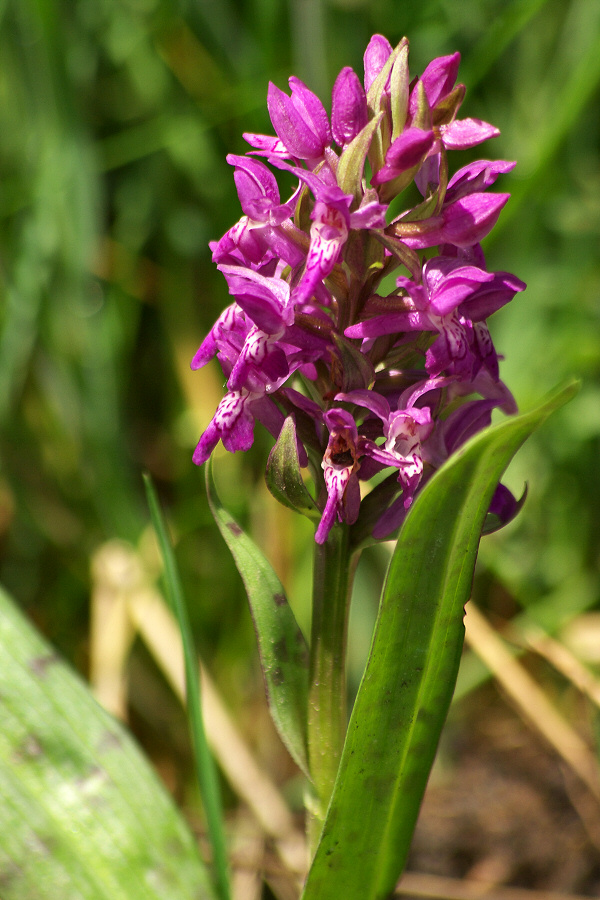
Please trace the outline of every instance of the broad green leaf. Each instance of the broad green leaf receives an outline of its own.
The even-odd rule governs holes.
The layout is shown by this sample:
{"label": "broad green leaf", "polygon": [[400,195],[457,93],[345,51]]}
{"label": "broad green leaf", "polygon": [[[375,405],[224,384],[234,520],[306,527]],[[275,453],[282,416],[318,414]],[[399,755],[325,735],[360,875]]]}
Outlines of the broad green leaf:
{"label": "broad green leaf", "polygon": [[6,594],[0,589],[0,879],[2,900],[207,900],[215,899],[192,835],[158,779],[126,731],[94,701],[90,691],[21,615]]}
{"label": "broad green leaf", "polygon": [[308,777],[306,722],[307,711],[309,655],[305,640],[287,600],[283,586],[270,565],[256,545],[222,506],[217,495],[212,472],[212,462],[208,462],[206,474],[207,492],[209,504],[218,527],[231,552],[246,589],[256,634],[270,712],[275,725],[286,747],[297,764]]}
{"label": "broad green leaf", "polygon": [[289,416],[285,421],[277,441],[269,456],[266,471],[266,483],[269,490],[276,499],[285,506],[303,514],[316,521],[320,520],[321,514],[303,481],[300,469],[295,423],[293,417]]}
{"label": "broad green leaf", "polygon": [[502,472],[525,439],[556,409],[573,395],[577,387],[570,385],[534,411],[506,420],[475,437],[431,479],[415,502],[402,527],[384,587],[369,658],[350,721],[341,762],[323,831],[302,900],[382,900],[392,891],[405,863],[416,819],[456,681],[464,636],[463,613],[470,594],[479,540],[491,498]]}

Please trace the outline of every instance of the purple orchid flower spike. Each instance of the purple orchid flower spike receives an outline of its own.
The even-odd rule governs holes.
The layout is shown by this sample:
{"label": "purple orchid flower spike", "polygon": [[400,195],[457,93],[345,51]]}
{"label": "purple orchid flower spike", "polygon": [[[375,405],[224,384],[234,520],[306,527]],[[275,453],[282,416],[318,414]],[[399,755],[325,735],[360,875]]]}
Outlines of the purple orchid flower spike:
{"label": "purple orchid flower spike", "polygon": [[[365,88],[350,66],[341,70],[333,86],[331,125],[322,102],[298,78],[289,78],[289,95],[270,83],[267,104],[276,136],[247,134],[248,155],[229,155],[243,215],[210,249],[234,300],[216,322],[192,360],[195,369],[218,357],[228,389],[196,448],[194,461],[204,463],[220,439],[228,450],[246,450],[252,444],[257,420],[277,439],[286,414],[295,416],[299,465],[311,465],[322,514],[315,538],[323,544],[337,523],[354,524],[360,513],[359,479],[366,482],[387,468],[391,472],[357,527],[380,539],[398,527],[427,478],[468,438],[489,424],[492,409],[515,413],[515,399],[500,378],[499,359],[486,320],[526,286],[509,272],[489,272],[479,243],[494,226],[509,194],[487,192],[501,174],[509,173],[515,164],[504,160],[473,161],[451,175],[449,161],[452,150],[469,148],[499,133],[495,127],[474,118],[456,118],[466,90],[457,82],[459,53],[434,59],[411,83],[406,38],[393,49],[385,37],[374,34],[364,54]],[[413,181],[426,200],[387,223],[388,208]],[[298,180],[292,196],[283,203],[276,176],[279,169]],[[494,501],[501,522],[519,505],[499,489]],[[397,277],[395,291],[385,297],[377,293],[383,278],[402,264],[405,272]],[[335,402],[356,406],[358,419]],[[323,454],[324,427],[329,433]]]}
{"label": "purple orchid flower spike", "polygon": [[356,425],[351,415],[342,409],[334,408],[323,414],[323,419],[330,432],[327,448],[323,457],[322,466],[327,494],[327,499],[321,520],[315,535],[316,543],[324,543],[335,521],[353,524],[358,517],[360,502],[360,491],[357,474],[360,464],[359,458],[363,455],[364,439],[359,437]]}

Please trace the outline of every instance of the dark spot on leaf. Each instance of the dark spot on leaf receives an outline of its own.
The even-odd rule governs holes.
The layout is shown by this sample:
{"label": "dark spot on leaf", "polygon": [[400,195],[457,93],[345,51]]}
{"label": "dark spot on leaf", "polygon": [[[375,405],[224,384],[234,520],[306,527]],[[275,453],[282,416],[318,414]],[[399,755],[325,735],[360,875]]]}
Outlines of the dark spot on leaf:
{"label": "dark spot on leaf", "polygon": [[294,655],[294,660],[297,665],[303,668],[307,668],[309,664],[309,655],[307,646],[303,646],[299,648],[299,651]]}
{"label": "dark spot on leaf", "polygon": [[119,748],[122,744],[122,740],[119,734],[115,731],[111,731],[107,729],[103,732],[97,745],[96,752],[100,754],[111,749]]}
{"label": "dark spot on leaf", "polygon": [[56,838],[52,835],[41,836],[36,834],[28,843],[28,848],[38,855],[49,856],[54,852],[56,845]]}
{"label": "dark spot on leaf", "polygon": [[273,596],[274,601],[277,606],[282,606],[286,604],[286,598],[284,594],[280,593],[275,593]]}
{"label": "dark spot on leaf", "polygon": [[278,667],[273,670],[272,675],[272,680],[275,686],[280,686],[285,680],[283,671]]}
{"label": "dark spot on leaf", "polygon": [[43,755],[43,748],[38,738],[34,735],[30,733],[23,741],[19,747],[15,750],[15,758],[18,762],[37,759]]}
{"label": "dark spot on leaf", "polygon": [[9,860],[0,870],[0,887],[4,889],[9,888],[14,881],[23,875],[23,869],[16,863],[12,860]]}
{"label": "dark spot on leaf", "polygon": [[182,842],[176,838],[170,838],[166,844],[166,848],[169,857],[182,857],[186,854],[186,849]]}
{"label": "dark spot on leaf", "polygon": [[277,641],[274,645],[274,652],[277,659],[283,662],[287,662],[289,658],[287,643],[285,637],[284,637]]}
{"label": "dark spot on leaf", "polygon": [[30,668],[35,675],[40,678],[45,678],[48,668],[56,663],[60,662],[60,656],[55,652],[51,652],[50,654],[46,654],[32,659],[29,664]]}
{"label": "dark spot on leaf", "polygon": [[243,530],[237,523],[233,521],[227,522],[227,527],[236,538],[243,534]]}

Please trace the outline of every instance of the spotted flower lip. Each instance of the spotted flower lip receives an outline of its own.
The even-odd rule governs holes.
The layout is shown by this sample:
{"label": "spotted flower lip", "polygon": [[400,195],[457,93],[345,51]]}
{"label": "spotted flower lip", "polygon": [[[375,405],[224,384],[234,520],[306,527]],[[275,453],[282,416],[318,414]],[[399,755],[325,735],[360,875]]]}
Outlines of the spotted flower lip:
{"label": "spotted flower lip", "polygon": [[[320,99],[299,78],[289,78],[289,94],[270,82],[266,100],[275,135],[244,134],[251,149],[244,155],[228,154],[243,215],[211,248],[213,259],[225,280],[231,301],[202,342],[191,363],[196,370],[217,359],[226,381],[225,394],[197,445],[193,460],[202,465],[221,441],[228,451],[247,450],[252,445],[257,421],[277,440],[287,416],[294,420],[300,467],[310,465],[320,517],[314,540],[322,544],[339,525],[361,529],[361,485],[382,474],[390,490],[374,493],[382,508],[364,514],[374,540],[386,537],[400,526],[419,491],[435,471],[469,438],[488,425],[494,408],[510,415],[517,410],[514,398],[500,376],[500,364],[486,320],[526,287],[511,272],[489,271],[479,242],[491,231],[510,195],[488,190],[516,165],[511,161],[480,159],[451,172],[452,151],[473,147],[499,133],[493,125],[474,118],[457,116],[465,97],[465,86],[458,83],[459,53],[433,59],[420,76],[410,81],[406,38],[393,48],[383,35],[373,35],[364,53],[364,85],[351,67],[344,67],[333,84],[331,121]],[[500,485],[492,502],[494,517],[503,522],[516,513],[520,504]],[[424,200],[400,211],[402,192],[414,181]],[[281,171],[295,180],[290,197],[282,197],[277,178]],[[394,272],[396,287],[387,297],[381,282]]]}
{"label": "spotted flower lip", "polygon": [[360,491],[357,474],[360,464],[359,457],[366,442],[359,435],[355,422],[351,415],[342,409],[334,408],[323,414],[323,419],[329,430],[328,442],[321,465],[323,469],[327,498],[322,517],[315,535],[316,543],[324,543],[335,521],[354,524],[359,514],[360,500]]}

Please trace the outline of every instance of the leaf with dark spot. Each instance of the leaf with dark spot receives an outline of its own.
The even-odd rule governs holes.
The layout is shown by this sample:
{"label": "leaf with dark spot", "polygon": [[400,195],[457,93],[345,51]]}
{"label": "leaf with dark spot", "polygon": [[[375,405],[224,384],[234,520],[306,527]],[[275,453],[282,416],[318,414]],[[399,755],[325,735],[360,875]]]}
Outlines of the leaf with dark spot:
{"label": "leaf with dark spot", "polygon": [[[212,463],[208,462],[206,472],[207,494],[211,510],[219,529],[231,552],[246,589],[255,630],[269,707],[275,725],[284,743],[297,764],[308,777],[306,734],[308,685],[307,667],[308,649],[286,597],[284,589],[272,568],[259,549],[223,508],[217,495],[212,472]],[[231,524],[236,524],[235,539],[232,535]]]}
{"label": "leaf with dark spot", "polygon": [[128,897],[137,900],[215,900],[195,839],[151,767],[123,728],[99,706],[84,683],[39,636],[4,592],[0,591],[0,681],[3,693],[0,745],[0,893],[3,900],[114,900]]}

